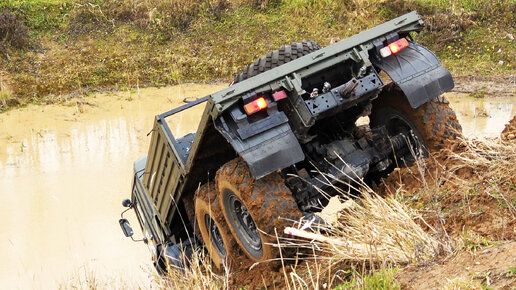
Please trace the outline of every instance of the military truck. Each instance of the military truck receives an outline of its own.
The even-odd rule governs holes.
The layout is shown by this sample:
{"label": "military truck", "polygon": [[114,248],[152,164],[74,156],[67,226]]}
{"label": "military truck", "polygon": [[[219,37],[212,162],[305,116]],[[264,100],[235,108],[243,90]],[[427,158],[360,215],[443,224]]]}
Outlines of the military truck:
{"label": "military truck", "polygon": [[[431,151],[440,149],[459,134],[461,129],[454,113],[441,95],[454,87],[453,78],[431,51],[414,41],[413,36],[423,29],[424,24],[418,13],[414,11],[323,48],[313,42],[305,41],[284,46],[267,54],[246,67],[230,86],[203,98],[156,116],[152,132],[148,155],[135,162],[131,198],[122,203],[129,209],[134,209],[143,232],[143,241],[150,247],[156,268],[162,272],[167,261],[175,266],[184,266],[180,250],[196,244],[204,246],[216,267],[223,267],[241,253],[252,261],[261,262],[276,258],[279,252],[274,243],[285,227],[323,209],[330,197],[343,192],[352,192],[356,182],[364,182],[372,186],[399,166],[404,166]],[[171,133],[168,117],[201,104],[206,106],[196,132],[178,138]],[[120,223],[126,236],[132,236],[133,232],[127,219],[121,218]],[[356,121],[368,117],[370,122],[361,125]]]}

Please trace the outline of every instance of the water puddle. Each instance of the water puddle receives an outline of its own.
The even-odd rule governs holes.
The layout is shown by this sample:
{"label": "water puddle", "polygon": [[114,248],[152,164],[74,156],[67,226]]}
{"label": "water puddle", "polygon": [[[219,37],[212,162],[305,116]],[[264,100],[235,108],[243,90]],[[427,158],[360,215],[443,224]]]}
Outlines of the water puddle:
{"label": "water puddle", "polygon": [[[146,154],[150,137],[145,136],[151,130],[155,115],[183,104],[183,97],[201,97],[220,89],[226,85],[184,85],[160,89],[152,88],[130,93],[100,94],[69,106],[58,105],[30,106],[0,115],[0,217],[2,224],[0,231],[0,280],[4,288],[55,288],[58,284],[65,285],[69,279],[86,279],[85,275],[92,275],[98,279],[108,281],[108,285],[128,285],[146,287],[152,274],[149,254],[144,243],[135,243],[123,236],[117,221],[120,216],[122,199],[130,195],[132,161]],[[197,106],[187,117],[179,116],[177,128],[171,128],[180,135],[196,129],[198,117],[202,112],[203,106]],[[138,239],[140,232],[134,216],[129,216]]]}
{"label": "water puddle", "polygon": [[516,96],[508,97],[495,97],[473,98],[467,94],[449,93],[447,96],[451,106],[456,113],[463,130],[463,134],[468,137],[498,137],[500,133],[508,122],[516,115]]}
{"label": "water puddle", "polygon": [[[122,199],[129,196],[133,161],[146,154],[150,138],[146,135],[151,129],[155,115],[181,105],[184,97],[201,97],[227,86],[223,85],[186,85],[163,88],[148,88],[140,91],[110,94],[100,94],[66,105],[29,106],[0,115],[0,217],[2,224],[0,231],[0,279],[4,288],[54,288],[59,285],[66,285],[69,279],[86,279],[85,275],[93,275],[96,279],[108,281],[106,287],[148,287],[152,274],[149,254],[143,243],[135,243],[123,236],[117,221],[120,216]],[[474,99],[465,95],[449,94],[452,107],[456,110],[465,134],[469,136],[497,136],[505,124],[516,112],[516,98],[496,98]],[[203,105],[172,117],[172,130],[178,137],[196,130]],[[129,216],[135,231],[135,238],[139,237],[140,231],[133,216]]]}

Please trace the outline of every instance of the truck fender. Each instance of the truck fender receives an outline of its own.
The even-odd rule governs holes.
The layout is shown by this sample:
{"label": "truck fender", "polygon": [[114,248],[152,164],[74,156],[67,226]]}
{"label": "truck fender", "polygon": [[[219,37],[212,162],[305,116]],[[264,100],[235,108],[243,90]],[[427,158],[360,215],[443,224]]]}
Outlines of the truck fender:
{"label": "truck fender", "polygon": [[291,129],[287,118],[283,112],[277,112],[267,118],[255,123],[247,123],[235,124],[232,118],[227,115],[220,116],[214,123],[217,130],[224,136],[234,149],[246,162],[253,176],[258,179],[275,171],[289,166],[301,161],[305,158],[304,154],[298,141]]}
{"label": "truck fender", "polygon": [[453,79],[449,71],[443,67],[435,55],[425,47],[414,42],[410,42],[410,46],[393,55],[383,58],[380,57],[371,59],[372,63],[377,67],[386,72],[392,80],[399,86],[406,96],[412,108],[417,108],[429,100],[442,94],[450,90],[454,87]]}

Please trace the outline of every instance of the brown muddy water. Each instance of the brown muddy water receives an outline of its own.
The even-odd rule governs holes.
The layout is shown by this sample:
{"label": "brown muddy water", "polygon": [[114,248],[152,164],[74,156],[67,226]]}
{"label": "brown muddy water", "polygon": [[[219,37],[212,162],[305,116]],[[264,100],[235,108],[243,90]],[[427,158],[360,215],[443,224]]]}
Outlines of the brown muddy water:
{"label": "brown muddy water", "polygon": [[[121,200],[129,196],[132,174],[132,162],[146,153],[150,137],[146,137],[152,126],[155,115],[181,105],[184,97],[201,97],[224,87],[223,85],[186,85],[163,88],[151,88],[138,91],[96,95],[77,101],[69,101],[69,105],[34,105],[0,114],[0,218],[1,222],[0,235],[0,279],[3,288],[54,288],[59,285],[66,287],[86,281],[88,277],[96,277],[106,288],[149,287],[153,274],[148,251],[143,243],[135,243],[124,237],[117,223],[122,209]],[[497,136],[516,111],[516,98],[493,98],[475,99],[466,95],[450,94],[449,98],[467,136]],[[195,131],[203,105],[173,117],[171,128],[177,136]],[[129,215],[137,239],[141,234],[133,215]]]}
{"label": "brown muddy water", "polygon": [[[32,106],[0,114],[0,258],[0,279],[3,289],[22,288],[54,288],[59,285],[66,286],[71,279],[76,285],[91,275],[103,283],[107,282],[106,288],[132,286],[148,287],[152,274],[149,252],[143,243],[135,243],[124,237],[117,223],[122,209],[121,200],[129,197],[132,174],[132,161],[146,154],[150,137],[146,136],[152,127],[155,115],[181,105],[184,97],[201,97],[221,88],[226,85],[183,85],[161,89],[151,88],[131,93],[101,94],[81,100],[82,104]],[[177,116],[175,134],[185,134],[196,129],[198,117],[202,112],[202,106],[197,106],[193,111]],[[142,234],[133,215],[129,215],[137,238]]]}
{"label": "brown muddy water", "polygon": [[473,98],[469,94],[449,93],[447,96],[451,106],[456,113],[463,130],[463,134],[467,137],[489,137],[491,138],[498,137],[505,126],[516,114],[516,95],[505,97],[495,97]]}

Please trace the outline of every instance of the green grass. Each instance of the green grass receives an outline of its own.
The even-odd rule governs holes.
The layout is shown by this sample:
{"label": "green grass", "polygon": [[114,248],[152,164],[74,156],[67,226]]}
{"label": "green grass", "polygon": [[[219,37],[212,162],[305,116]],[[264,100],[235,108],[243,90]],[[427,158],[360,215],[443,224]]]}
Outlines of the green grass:
{"label": "green grass", "polygon": [[474,252],[487,247],[491,247],[496,245],[497,243],[487,237],[483,236],[480,235],[468,230],[465,230],[462,235],[462,239],[464,246],[462,246],[466,249],[470,251],[474,251]]}
{"label": "green grass", "polygon": [[506,272],[506,277],[509,278],[515,277],[516,275],[516,266],[511,266],[513,267],[509,267],[507,274]]}
{"label": "green grass", "polygon": [[512,12],[516,6],[516,0],[503,0],[494,2],[466,0],[457,1],[439,0],[386,1],[381,3],[371,0],[340,1],[336,0],[229,0],[209,0],[190,1],[170,0],[128,1],[114,0],[8,0],[0,3],[0,10],[5,9],[18,16],[28,29],[31,38],[30,45],[24,49],[7,48],[0,52],[0,63],[7,76],[6,83],[19,103],[25,103],[35,99],[75,92],[84,93],[103,88],[127,89],[136,86],[162,86],[187,81],[203,82],[223,79],[228,81],[246,65],[267,52],[287,43],[308,39],[327,45],[333,36],[347,37],[416,8],[426,21],[428,29],[417,36],[417,40],[430,48],[455,75],[508,75],[514,73],[516,42],[508,36],[515,30],[516,16]]}
{"label": "green grass", "polygon": [[12,13],[21,17],[27,26],[36,34],[45,33],[49,33],[54,29],[60,30],[66,26],[68,20],[67,16],[76,1],[70,0],[8,0],[0,2],[0,9],[4,8],[9,9]]}
{"label": "green grass", "polygon": [[401,289],[401,285],[395,280],[395,274],[400,268],[392,268],[390,269],[384,269],[376,271],[369,275],[360,275],[356,274],[352,275],[351,279],[345,283],[335,287],[334,290],[357,289],[376,289],[381,290]]}

